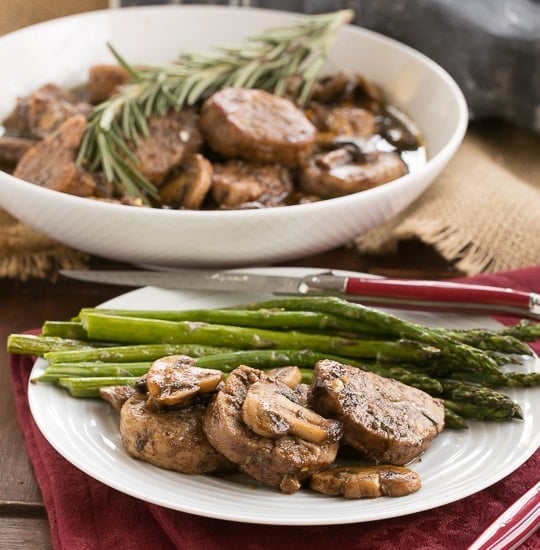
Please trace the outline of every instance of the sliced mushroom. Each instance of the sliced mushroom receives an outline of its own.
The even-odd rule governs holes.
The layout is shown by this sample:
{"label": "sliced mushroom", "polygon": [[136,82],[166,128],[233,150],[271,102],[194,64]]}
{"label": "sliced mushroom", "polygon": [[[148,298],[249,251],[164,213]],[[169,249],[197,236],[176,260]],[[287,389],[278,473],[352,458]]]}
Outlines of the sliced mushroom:
{"label": "sliced mushroom", "polygon": [[420,478],[417,473],[406,467],[389,465],[379,465],[377,466],[361,466],[335,467],[313,474],[310,481],[310,488],[324,494],[335,496],[341,495],[348,499],[365,498],[374,498],[382,496],[398,497],[413,493],[420,489],[421,485]]}
{"label": "sliced mushroom", "polygon": [[[371,158],[369,162],[354,162],[351,154],[345,151],[339,152],[332,151],[331,155],[321,152],[322,157],[315,155],[301,173],[300,183],[301,189],[305,192],[314,194],[324,198],[331,198],[345,195],[365,190],[382,184],[395,179],[407,173],[407,166],[396,152],[381,152]],[[351,158],[351,162],[346,162],[348,154]]]}
{"label": "sliced mushroom", "polygon": [[333,420],[329,420],[289,399],[281,392],[279,386],[270,380],[261,380],[250,387],[246,395],[242,408],[242,420],[256,433],[264,437],[273,438],[278,438],[288,434],[296,435],[307,441],[320,443],[333,436],[340,430],[340,423]]}
{"label": "sliced mushroom", "polygon": [[162,358],[155,361],[150,368],[145,378],[149,399],[157,406],[168,406],[188,404],[196,395],[214,392],[222,380],[223,373],[218,370],[194,367],[194,359],[184,355],[175,355]]}
{"label": "sliced mushroom", "polygon": [[300,368],[296,366],[287,366],[285,367],[281,367],[270,369],[265,371],[268,376],[285,384],[290,388],[294,388],[301,383],[302,379],[302,374]]}
{"label": "sliced mushroom", "polygon": [[163,203],[176,208],[195,209],[200,208],[212,184],[212,179],[213,169],[212,165],[205,157],[200,154],[195,154],[189,156],[182,164],[179,172],[165,183],[160,190],[160,196]]}

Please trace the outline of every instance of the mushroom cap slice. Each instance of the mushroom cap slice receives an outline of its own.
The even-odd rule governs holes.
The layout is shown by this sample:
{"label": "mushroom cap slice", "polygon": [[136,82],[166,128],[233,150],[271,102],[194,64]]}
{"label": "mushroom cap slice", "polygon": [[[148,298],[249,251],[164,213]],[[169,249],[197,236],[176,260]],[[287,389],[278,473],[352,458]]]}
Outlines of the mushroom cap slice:
{"label": "mushroom cap slice", "polygon": [[156,360],[150,368],[146,376],[146,382],[149,399],[158,406],[170,406],[187,404],[198,394],[210,393],[216,390],[223,377],[223,373],[219,370],[196,367],[194,359],[185,355],[173,355]]}
{"label": "mushroom cap slice", "polygon": [[383,465],[375,466],[346,466],[332,468],[313,474],[310,481],[310,488],[318,492],[334,496],[341,495],[348,499],[365,498],[374,498],[382,496],[398,497],[413,493],[420,489],[421,485],[420,478],[417,473],[404,466]]}

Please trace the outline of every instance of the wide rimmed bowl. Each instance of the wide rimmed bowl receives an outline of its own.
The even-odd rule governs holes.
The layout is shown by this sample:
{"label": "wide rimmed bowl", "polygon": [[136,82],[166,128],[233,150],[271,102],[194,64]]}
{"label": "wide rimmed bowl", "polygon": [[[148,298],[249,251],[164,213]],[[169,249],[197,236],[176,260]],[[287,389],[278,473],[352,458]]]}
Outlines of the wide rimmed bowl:
{"label": "wide rimmed bowl", "polygon": [[[86,199],[47,189],[0,172],[0,205],[12,215],[50,237],[82,251],[119,261],[166,266],[231,266],[277,263],[325,251],[343,244],[377,226],[405,208],[426,190],[447,164],[462,141],[468,120],[465,100],[458,86],[444,70],[425,56],[395,41],[356,26],[345,26],[341,30],[328,62],[327,71],[343,70],[358,72],[382,87],[388,100],[414,119],[425,139],[429,161],[420,169],[376,188],[346,196],[308,204],[254,210],[198,211],[139,208]],[[0,38],[0,119],[8,115],[14,107],[17,97],[26,95],[48,81],[69,87],[85,83],[88,69],[92,64],[114,61],[107,47],[108,41],[131,63],[156,63],[173,61],[183,50],[209,51],[220,45],[240,44],[245,37],[274,26],[290,22],[299,14],[249,8],[202,6],[160,6],[98,11],[62,18],[25,28]]]}

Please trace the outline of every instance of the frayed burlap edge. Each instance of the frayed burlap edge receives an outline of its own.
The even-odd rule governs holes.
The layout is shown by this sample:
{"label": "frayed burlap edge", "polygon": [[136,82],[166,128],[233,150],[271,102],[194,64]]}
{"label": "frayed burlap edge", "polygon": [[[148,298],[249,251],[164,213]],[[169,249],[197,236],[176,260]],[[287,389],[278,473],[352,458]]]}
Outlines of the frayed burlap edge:
{"label": "frayed burlap edge", "polygon": [[77,269],[84,268],[88,259],[87,255],[59,243],[47,237],[24,224],[16,220],[4,211],[0,209],[0,277],[19,279],[24,281],[33,278],[44,278],[50,276],[54,276],[59,269]]}
{"label": "frayed burlap edge", "polygon": [[[395,229],[392,237],[378,247],[368,249],[372,253],[382,253],[393,252],[397,249],[399,242],[415,238],[431,246],[444,258],[450,261],[458,271],[469,274],[473,274],[490,272],[494,264],[494,256],[480,246],[475,245],[463,231],[449,225],[441,220],[418,220],[411,224],[405,223]],[[367,251],[368,247],[363,247],[363,251]]]}
{"label": "frayed burlap edge", "polygon": [[404,211],[380,226],[355,239],[356,248],[363,254],[387,254],[396,251],[400,242],[414,238],[432,246],[441,256],[461,272],[472,275],[535,265],[540,261],[540,157],[540,137],[503,124],[484,124],[471,127],[461,147],[446,169],[425,193]]}

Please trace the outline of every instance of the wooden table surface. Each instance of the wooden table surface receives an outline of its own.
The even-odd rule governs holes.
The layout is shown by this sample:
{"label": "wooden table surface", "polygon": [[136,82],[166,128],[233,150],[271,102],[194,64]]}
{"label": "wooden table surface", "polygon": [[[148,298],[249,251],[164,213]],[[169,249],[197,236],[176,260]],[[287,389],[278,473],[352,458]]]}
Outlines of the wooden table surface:
{"label": "wooden table surface", "polygon": [[[0,548],[41,550],[52,548],[46,512],[32,471],[16,416],[9,372],[5,342],[9,334],[39,327],[46,320],[64,320],[74,315],[84,306],[92,307],[131,289],[115,286],[99,285],[58,278],[23,281],[0,279],[0,339],[3,343],[0,352]],[[429,248],[419,243],[404,244],[394,255],[382,257],[362,257],[355,250],[343,248],[288,264],[292,265],[355,270],[385,275],[437,279],[459,275]],[[91,267],[114,268],[115,264],[98,259],[92,259]]]}

